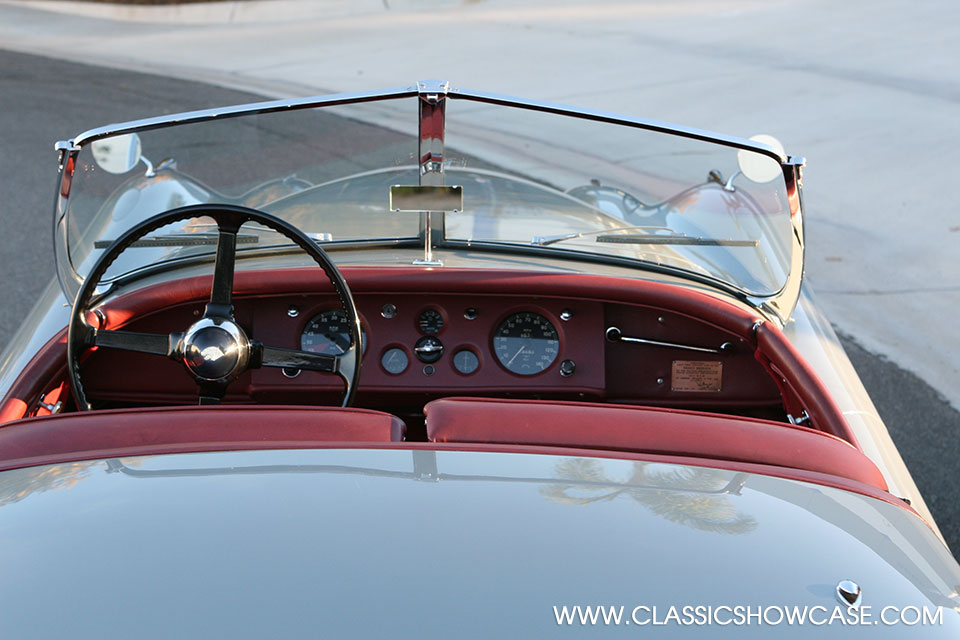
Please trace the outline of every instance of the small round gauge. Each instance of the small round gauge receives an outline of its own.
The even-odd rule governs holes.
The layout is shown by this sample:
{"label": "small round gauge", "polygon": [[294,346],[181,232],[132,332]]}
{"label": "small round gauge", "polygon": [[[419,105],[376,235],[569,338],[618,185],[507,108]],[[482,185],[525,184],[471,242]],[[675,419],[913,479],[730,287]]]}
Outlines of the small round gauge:
{"label": "small round gauge", "polygon": [[456,371],[464,375],[469,375],[473,373],[479,368],[480,364],[478,356],[471,349],[461,349],[454,354],[453,359],[453,363]]}
{"label": "small round gauge", "polygon": [[409,364],[409,359],[405,351],[398,347],[394,347],[385,351],[381,357],[381,365],[386,372],[394,375],[398,375],[404,372],[407,368]]}
{"label": "small round gauge", "polygon": [[419,314],[417,321],[417,326],[422,333],[428,335],[436,335],[441,331],[444,325],[444,321],[442,313],[435,309],[427,309]]}
{"label": "small round gauge", "polygon": [[[342,355],[349,347],[351,343],[350,335],[346,313],[340,309],[332,309],[320,313],[309,320],[303,330],[301,337],[301,350],[328,355]],[[366,351],[366,333],[362,330],[363,334],[364,352]]]}
{"label": "small round gauge", "polygon": [[441,341],[434,337],[426,336],[420,338],[415,345],[414,350],[418,359],[425,363],[433,363],[439,360],[443,353],[444,347]]}
{"label": "small round gauge", "polygon": [[559,339],[557,329],[547,318],[537,313],[528,311],[516,313],[506,318],[495,331],[493,340],[494,352],[499,361],[507,370],[520,375],[535,375],[549,368],[557,358],[559,351]]}

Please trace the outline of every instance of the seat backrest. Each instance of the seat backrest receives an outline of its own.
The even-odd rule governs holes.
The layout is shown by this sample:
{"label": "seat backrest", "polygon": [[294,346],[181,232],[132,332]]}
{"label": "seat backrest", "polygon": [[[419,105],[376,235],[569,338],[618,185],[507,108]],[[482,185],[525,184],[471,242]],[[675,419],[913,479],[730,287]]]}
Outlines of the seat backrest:
{"label": "seat backrest", "polygon": [[434,442],[480,443],[551,446],[626,451],[755,463],[825,473],[862,482],[887,491],[885,480],[875,464],[853,445],[839,438],[813,429],[759,419],[674,409],[572,402],[470,398],[447,398],[431,402],[425,408],[428,439]]}
{"label": "seat backrest", "polygon": [[93,411],[16,420],[0,427],[0,470],[69,461],[128,456],[209,451],[263,449],[307,448],[335,443],[378,443],[403,441],[406,426],[398,417],[382,412],[349,408],[246,405],[220,405],[215,406],[161,407]]}

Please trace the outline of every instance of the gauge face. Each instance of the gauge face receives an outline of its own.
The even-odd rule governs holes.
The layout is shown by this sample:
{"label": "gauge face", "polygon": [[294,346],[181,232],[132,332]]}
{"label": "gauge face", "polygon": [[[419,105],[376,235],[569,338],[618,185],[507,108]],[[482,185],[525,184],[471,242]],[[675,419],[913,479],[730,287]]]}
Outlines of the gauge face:
{"label": "gauge face", "polygon": [[[328,355],[343,355],[351,344],[347,315],[342,309],[331,309],[323,312],[313,317],[306,325],[301,335],[301,350]],[[364,342],[366,348],[366,335],[363,331]]]}
{"label": "gauge face", "polygon": [[559,348],[558,332],[552,323],[542,315],[532,312],[520,312],[507,317],[496,330],[493,341],[494,351],[499,361],[507,370],[520,375],[534,375],[548,369],[558,356]]}
{"label": "gauge face", "polygon": [[461,349],[454,354],[453,363],[456,371],[464,375],[469,375],[473,373],[478,369],[480,364],[478,356],[471,349]]}
{"label": "gauge face", "polygon": [[393,347],[384,352],[381,358],[381,365],[385,371],[393,375],[398,375],[406,370],[409,364],[409,359],[406,353],[403,349],[397,347]]}
{"label": "gauge face", "polygon": [[436,335],[442,330],[444,323],[442,314],[437,309],[426,309],[418,316],[417,325],[419,329],[423,334],[430,335]]}

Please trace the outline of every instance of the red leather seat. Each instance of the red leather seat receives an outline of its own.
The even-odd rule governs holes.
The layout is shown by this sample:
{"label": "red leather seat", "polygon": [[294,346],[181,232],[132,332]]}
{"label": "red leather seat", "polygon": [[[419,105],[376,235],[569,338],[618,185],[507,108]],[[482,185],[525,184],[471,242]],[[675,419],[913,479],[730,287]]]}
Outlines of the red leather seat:
{"label": "red leather seat", "polygon": [[402,441],[406,426],[400,419],[387,413],[354,408],[220,405],[216,406],[162,407],[93,411],[19,420],[0,427],[0,470],[75,460],[170,453],[233,450],[307,448],[335,443],[378,443]]}
{"label": "red leather seat", "polygon": [[469,398],[448,398],[430,402],[425,408],[428,439],[434,442],[481,443],[553,446],[627,451],[754,463],[825,473],[866,483],[887,491],[884,478],[875,464],[853,445],[839,438],[813,429],[757,419],[672,409],[571,402]]}

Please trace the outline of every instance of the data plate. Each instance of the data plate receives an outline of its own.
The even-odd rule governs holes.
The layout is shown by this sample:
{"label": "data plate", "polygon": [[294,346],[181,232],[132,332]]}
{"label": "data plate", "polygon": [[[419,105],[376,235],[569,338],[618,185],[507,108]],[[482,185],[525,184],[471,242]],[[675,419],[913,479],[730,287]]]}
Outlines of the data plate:
{"label": "data plate", "polygon": [[720,392],[722,388],[722,361],[699,361],[677,360],[672,363],[671,391],[690,392]]}

